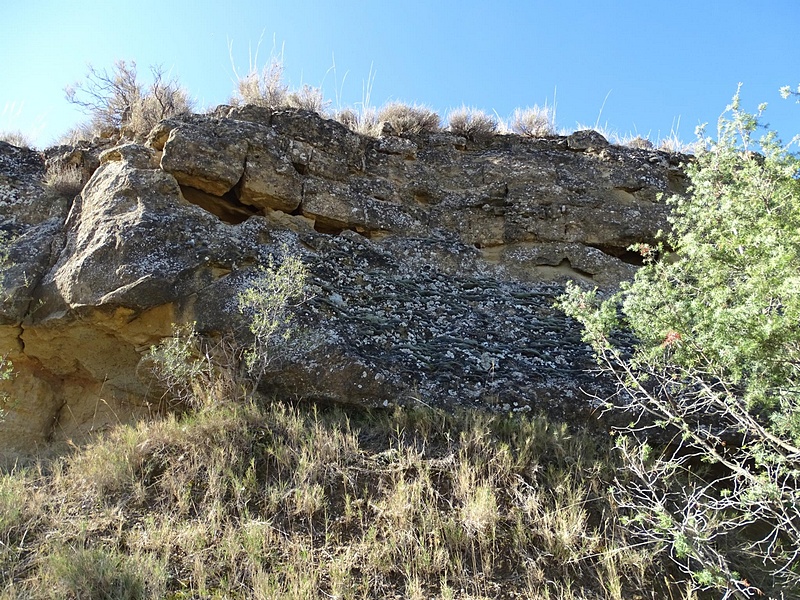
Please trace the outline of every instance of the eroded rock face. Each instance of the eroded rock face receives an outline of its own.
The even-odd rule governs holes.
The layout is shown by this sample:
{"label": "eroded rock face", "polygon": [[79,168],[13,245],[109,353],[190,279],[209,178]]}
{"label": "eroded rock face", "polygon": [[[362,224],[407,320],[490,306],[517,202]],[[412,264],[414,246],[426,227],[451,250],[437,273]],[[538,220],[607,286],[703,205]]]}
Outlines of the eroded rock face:
{"label": "eroded rock face", "polygon": [[677,158],[657,152],[616,148],[589,134],[537,140],[504,135],[476,142],[445,133],[422,136],[367,138],[309,112],[220,107],[214,115],[193,115],[161,122],[144,146],[131,144],[103,150],[87,184],[75,199],[57,197],[41,184],[45,166],[41,156],[0,143],[0,222],[15,238],[4,277],[5,294],[0,315],[0,351],[12,359],[18,376],[4,390],[11,395],[7,419],[0,427],[0,448],[27,451],[66,439],[77,443],[110,424],[149,414],[160,401],[143,358],[150,346],[171,333],[172,324],[196,321],[198,330],[212,335],[247,330],[236,301],[260,265],[287,252],[301,256],[311,269],[313,298],[298,309],[298,323],[304,332],[303,353],[278,363],[265,383],[276,392],[306,398],[374,405],[406,401],[440,405],[485,404],[504,410],[546,410],[564,415],[589,406],[580,389],[595,385],[583,370],[592,363],[575,325],[552,306],[565,281],[576,278],[609,289],[637,268],[626,249],[631,243],[652,241],[657,231],[667,227],[665,206],[658,195],[684,191]]}

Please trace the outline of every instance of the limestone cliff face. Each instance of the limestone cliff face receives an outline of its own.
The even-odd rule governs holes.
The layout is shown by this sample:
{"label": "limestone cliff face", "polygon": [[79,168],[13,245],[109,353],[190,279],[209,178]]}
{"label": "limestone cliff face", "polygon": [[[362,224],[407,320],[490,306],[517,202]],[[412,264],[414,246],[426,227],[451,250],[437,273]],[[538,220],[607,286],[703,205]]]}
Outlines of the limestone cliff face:
{"label": "limestone cliff face", "polygon": [[580,132],[569,137],[529,139],[508,135],[475,142],[449,133],[397,137],[387,128],[379,139],[359,136],[337,123],[303,111],[221,107],[212,115],[192,115],[161,122],[145,145],[125,144],[109,148],[59,149],[49,152],[50,162],[65,161],[84,171],[88,182],[73,200],[63,199],[43,185],[44,157],[0,142],[0,227],[14,236],[9,265],[5,268],[0,316],[0,352],[12,358],[17,375],[5,388],[11,399],[0,432],[0,448],[27,451],[55,441],[80,440],[110,424],[146,415],[159,400],[142,358],[150,346],[171,333],[173,323],[196,321],[199,331],[216,334],[244,328],[235,300],[258,266],[284,251],[300,255],[313,272],[313,299],[298,309],[299,322],[310,335],[303,354],[282,362],[267,382],[276,392],[305,398],[378,405],[396,401],[443,405],[490,404],[505,410],[576,411],[588,404],[580,389],[593,383],[583,369],[591,363],[576,326],[551,306],[567,279],[577,279],[610,289],[636,269],[626,250],[631,243],[652,241],[657,231],[667,227],[666,208],[659,196],[685,190],[677,156],[609,146],[601,136]]}

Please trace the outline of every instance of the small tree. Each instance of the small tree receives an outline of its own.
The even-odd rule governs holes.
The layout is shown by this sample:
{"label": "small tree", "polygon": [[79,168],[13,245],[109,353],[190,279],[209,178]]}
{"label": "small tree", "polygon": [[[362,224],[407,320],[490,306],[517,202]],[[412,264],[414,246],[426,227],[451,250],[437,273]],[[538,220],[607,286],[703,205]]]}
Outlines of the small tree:
{"label": "small tree", "polygon": [[[672,231],[663,247],[636,246],[647,261],[632,283],[602,303],[595,294],[572,287],[561,304],[567,313],[581,321],[602,369],[615,377],[619,385],[617,405],[639,416],[618,444],[627,464],[615,490],[619,503],[630,511],[627,525],[656,547],[666,548],[679,566],[692,575],[699,588],[720,588],[726,597],[752,598],[768,587],[787,598],[800,588],[800,285],[800,161],[769,132],[760,140],[760,154],[752,151],[763,105],[755,115],[740,110],[738,94],[719,122],[717,140],[703,140],[695,161],[686,167],[692,183],[688,197],[672,197]],[[633,349],[621,346],[612,333],[620,328],[635,334]],[[669,442],[649,434],[656,427],[667,433]],[[669,251],[669,260],[653,260]]]}
{"label": "small tree", "polygon": [[107,70],[99,70],[90,65],[86,80],[65,88],[67,100],[80,107],[90,115],[91,127],[96,134],[110,131],[138,139],[145,137],[160,120],[193,109],[187,92],[158,65],[150,66],[152,81],[147,87],[138,80],[137,67],[134,61],[117,60],[110,74]]}

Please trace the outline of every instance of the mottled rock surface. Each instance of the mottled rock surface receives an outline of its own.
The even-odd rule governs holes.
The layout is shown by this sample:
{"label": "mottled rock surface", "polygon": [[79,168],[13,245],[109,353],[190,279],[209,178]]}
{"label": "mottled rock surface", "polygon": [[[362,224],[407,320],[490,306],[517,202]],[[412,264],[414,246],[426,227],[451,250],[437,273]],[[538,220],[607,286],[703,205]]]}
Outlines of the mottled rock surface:
{"label": "mottled rock surface", "polygon": [[584,390],[599,389],[589,373],[591,359],[575,326],[552,303],[570,278],[610,289],[635,271],[637,258],[625,249],[632,243],[650,241],[668,225],[661,195],[684,191],[685,181],[676,155],[611,146],[594,132],[538,140],[506,135],[473,142],[449,133],[369,139],[308,111],[221,107],[212,115],[191,115],[162,122],[153,131],[147,144],[51,152],[47,161],[74,164],[91,176],[79,195],[66,198],[43,185],[46,161],[36,153],[0,143],[0,228],[14,236],[9,264],[5,267],[0,315],[0,352],[11,357],[18,376],[4,388],[11,398],[6,421],[0,425],[0,449],[28,451],[67,439],[77,443],[111,424],[147,415],[160,401],[143,357],[150,346],[169,334],[173,323],[196,321],[198,330],[214,335],[245,329],[236,299],[260,265],[287,252],[301,256],[312,272],[312,298],[298,309],[298,324],[305,332],[303,353],[280,362],[264,383],[275,391],[303,398],[374,405],[403,402],[444,406],[485,405],[502,410],[530,410],[573,415],[592,408]]}

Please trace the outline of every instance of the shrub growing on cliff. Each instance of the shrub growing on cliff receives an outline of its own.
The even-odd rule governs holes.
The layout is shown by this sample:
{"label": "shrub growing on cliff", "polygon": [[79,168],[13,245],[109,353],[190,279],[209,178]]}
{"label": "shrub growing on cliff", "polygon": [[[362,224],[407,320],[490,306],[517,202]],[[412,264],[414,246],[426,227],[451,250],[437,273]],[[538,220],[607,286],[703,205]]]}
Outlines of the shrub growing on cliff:
{"label": "shrub growing on cliff", "polygon": [[[727,115],[719,120],[718,134],[687,168],[692,184],[688,198],[673,197],[671,260],[650,261],[638,272],[635,281],[609,300],[597,303],[595,294],[572,288],[563,302],[567,312],[581,320],[602,368],[617,377],[623,408],[642,415],[620,444],[630,482],[616,490],[619,504],[629,510],[629,527],[658,547],[666,547],[682,569],[692,574],[698,587],[721,589],[727,597],[751,598],[770,586],[778,597],[794,596],[800,588],[800,361],[800,161],[770,133],[760,140],[760,153],[751,151],[760,116],[741,111],[737,93]],[[637,342],[632,355],[615,343],[612,332],[621,326],[634,332]],[[664,428],[672,440],[654,452],[644,432],[656,427]],[[655,249],[639,245],[638,250],[649,260]]]}
{"label": "shrub growing on cliff", "polygon": [[258,47],[254,56],[250,56],[248,71],[243,75],[239,74],[234,64],[232,47],[232,43],[229,47],[231,63],[236,80],[236,88],[233,96],[230,101],[233,105],[250,104],[274,110],[288,107],[312,111],[323,115],[329,103],[324,98],[321,88],[304,84],[299,89],[293,90],[285,83],[284,70],[283,52],[277,54],[273,51],[267,63],[259,70],[258,65]]}
{"label": "shrub growing on cliff", "polygon": [[56,194],[63,197],[71,199],[81,192],[85,183],[83,177],[81,170],[75,165],[67,163],[58,163],[56,164],[48,165],[44,181],[45,186]]}
{"label": "shrub growing on cliff", "polygon": [[[0,230],[0,267],[4,267],[8,259],[10,239],[10,235],[4,231]],[[7,381],[11,379],[13,375],[13,365],[6,355],[0,355],[0,382]],[[5,419],[5,408],[8,398],[6,394],[0,392],[0,423]],[[4,279],[4,273],[0,271],[0,293],[3,289]]]}
{"label": "shrub growing on cliff", "polygon": [[289,107],[315,112],[321,115],[324,114],[329,104],[324,98],[321,88],[311,86],[307,84],[303,84],[300,88],[289,93],[286,102]]}
{"label": "shrub growing on cliff", "polygon": [[65,88],[67,100],[83,109],[90,117],[90,125],[96,134],[118,134],[137,139],[145,137],[159,120],[192,110],[192,103],[187,93],[175,79],[171,79],[161,66],[154,65],[150,67],[152,82],[146,86],[140,82],[135,61],[117,60],[110,72],[90,66],[86,79]]}
{"label": "shrub growing on cliff", "polygon": [[284,82],[284,68],[282,59],[273,56],[268,63],[260,71],[252,62],[246,75],[240,76],[234,71],[237,79],[236,86],[236,95],[231,99],[234,104],[251,104],[272,109],[282,108],[286,106],[290,88]]}
{"label": "shrub growing on cliff", "polygon": [[268,265],[259,267],[255,277],[238,297],[239,310],[249,320],[249,330],[253,337],[252,345],[244,351],[243,355],[247,371],[256,386],[268,367],[279,358],[277,349],[284,348],[294,334],[292,326],[292,302],[302,301],[306,282],[308,275],[307,269],[300,258],[289,254],[284,246],[279,266],[271,256]]}
{"label": "shrub growing on cliff", "polygon": [[450,131],[457,134],[471,139],[475,139],[490,136],[496,132],[498,128],[498,122],[496,118],[478,109],[465,106],[463,106],[452,111],[448,114],[448,126]]}
{"label": "shrub growing on cliff", "polygon": [[[13,365],[7,356],[0,356],[0,382],[9,381],[13,376]],[[0,391],[0,423],[5,420],[6,410],[6,405],[8,402],[8,395]]]}
{"label": "shrub growing on cliff", "polygon": [[244,332],[231,332],[219,339],[212,340],[198,334],[194,324],[174,326],[173,335],[152,347],[148,355],[151,371],[164,389],[168,409],[200,408],[218,403],[221,399],[227,402],[245,398],[256,389],[268,368],[281,358],[285,358],[289,350],[290,342],[299,339],[292,322],[292,301],[302,301],[307,277],[307,269],[300,258],[288,254],[285,247],[279,265],[271,256],[267,266],[260,267],[253,278],[237,298],[239,311],[247,318],[250,341],[246,341]]}
{"label": "shrub growing on cliff", "polygon": [[543,107],[535,106],[522,109],[519,108],[515,110],[511,120],[510,127],[513,132],[528,137],[542,137],[555,135],[556,131],[555,124],[554,110],[546,105]]}
{"label": "shrub growing on cliff", "polygon": [[411,105],[399,102],[392,102],[381,108],[378,113],[378,121],[389,123],[396,134],[413,134],[432,133],[438,131],[440,126],[440,118],[438,114],[425,106],[417,105]]}
{"label": "shrub growing on cliff", "polygon": [[21,148],[31,148],[32,144],[31,140],[26,135],[19,131],[2,131],[0,134],[0,141],[2,141]]}

